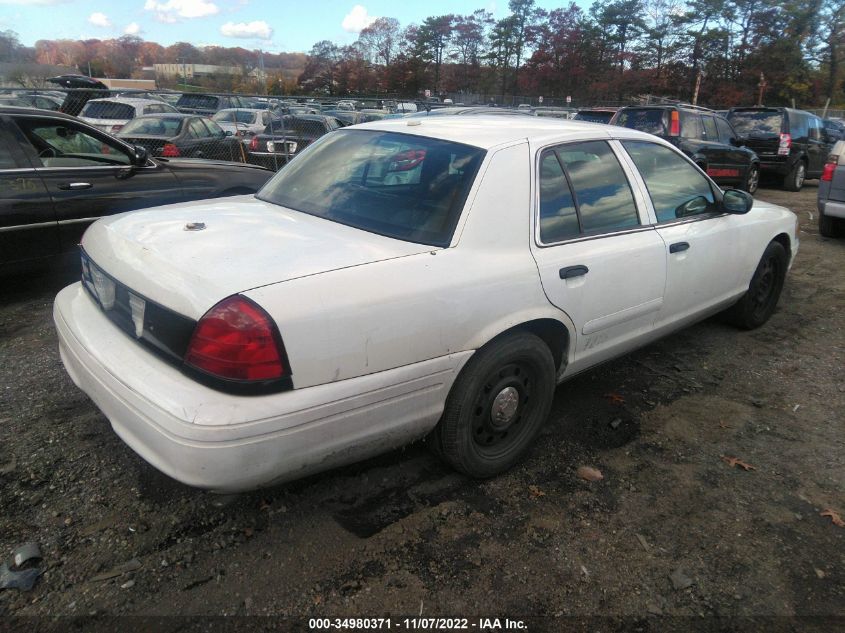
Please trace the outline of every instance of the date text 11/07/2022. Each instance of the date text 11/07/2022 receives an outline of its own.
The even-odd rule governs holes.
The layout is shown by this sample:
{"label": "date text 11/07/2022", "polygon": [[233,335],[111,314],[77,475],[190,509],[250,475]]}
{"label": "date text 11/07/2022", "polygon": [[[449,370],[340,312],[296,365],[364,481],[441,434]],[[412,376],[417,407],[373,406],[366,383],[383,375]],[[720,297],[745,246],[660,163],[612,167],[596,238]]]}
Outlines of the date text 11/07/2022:
{"label": "date text 11/07/2022", "polygon": [[394,629],[448,631],[461,630],[494,631],[499,630],[528,630],[527,624],[523,620],[504,618],[447,618],[425,617],[413,617],[409,618],[310,618],[307,627],[311,630],[387,630]]}

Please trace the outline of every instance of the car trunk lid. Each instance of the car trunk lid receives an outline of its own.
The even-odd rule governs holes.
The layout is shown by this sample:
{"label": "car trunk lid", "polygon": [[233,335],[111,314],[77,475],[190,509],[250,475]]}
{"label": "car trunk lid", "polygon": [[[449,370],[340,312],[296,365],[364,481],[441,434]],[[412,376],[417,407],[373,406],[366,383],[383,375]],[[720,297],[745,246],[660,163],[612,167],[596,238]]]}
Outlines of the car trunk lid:
{"label": "car trunk lid", "polygon": [[247,196],[205,200],[106,217],[94,223],[83,237],[82,248],[100,268],[139,295],[187,317],[197,319],[221,299],[245,290],[338,269],[435,250],[432,246],[396,240],[288,209]]}

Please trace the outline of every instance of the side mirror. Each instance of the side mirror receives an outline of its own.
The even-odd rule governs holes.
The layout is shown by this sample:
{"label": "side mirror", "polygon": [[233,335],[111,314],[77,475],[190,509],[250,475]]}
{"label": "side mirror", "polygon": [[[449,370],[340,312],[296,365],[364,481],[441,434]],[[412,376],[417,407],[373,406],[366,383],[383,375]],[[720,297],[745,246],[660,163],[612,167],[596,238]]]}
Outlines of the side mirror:
{"label": "side mirror", "polygon": [[747,192],[735,189],[729,189],[724,191],[721,205],[723,211],[733,214],[744,214],[751,210],[754,200],[752,196]]}
{"label": "side mirror", "polygon": [[145,147],[137,145],[133,145],[132,164],[138,167],[142,167],[146,165],[148,161],[148,151]]}

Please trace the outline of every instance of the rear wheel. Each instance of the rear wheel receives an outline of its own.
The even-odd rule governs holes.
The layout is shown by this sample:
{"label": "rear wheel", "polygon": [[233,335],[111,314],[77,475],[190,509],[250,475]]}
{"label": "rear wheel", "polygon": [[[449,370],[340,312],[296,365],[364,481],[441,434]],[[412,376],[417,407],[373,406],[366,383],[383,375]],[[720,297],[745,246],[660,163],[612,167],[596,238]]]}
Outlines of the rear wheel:
{"label": "rear wheel", "polygon": [[741,187],[745,191],[753,196],[758,189],[760,177],[760,170],[759,165],[753,164],[748,168],[745,179]]}
{"label": "rear wheel", "polygon": [[784,179],[783,185],[785,190],[796,192],[801,190],[806,176],[806,165],[803,160],[798,160]]}
{"label": "rear wheel", "polygon": [[773,241],[767,247],[756,269],[748,290],[735,305],[728,309],[725,313],[727,320],[738,327],[745,329],[753,329],[759,327],[768,321],[774,311],[783,287],[788,263],[788,257],[785,249],[780,243]]}
{"label": "rear wheel", "polygon": [[512,467],[525,453],[547,418],[555,389],[555,366],[551,351],[541,339],[527,332],[518,332],[496,341],[477,352],[461,372],[448,397],[443,415],[430,438],[434,451],[458,470],[472,477],[483,478],[494,476]]}
{"label": "rear wheel", "polygon": [[842,219],[830,217],[821,212],[820,211],[819,222],[819,231],[822,236],[827,237],[837,237],[843,235],[843,225],[845,223]]}

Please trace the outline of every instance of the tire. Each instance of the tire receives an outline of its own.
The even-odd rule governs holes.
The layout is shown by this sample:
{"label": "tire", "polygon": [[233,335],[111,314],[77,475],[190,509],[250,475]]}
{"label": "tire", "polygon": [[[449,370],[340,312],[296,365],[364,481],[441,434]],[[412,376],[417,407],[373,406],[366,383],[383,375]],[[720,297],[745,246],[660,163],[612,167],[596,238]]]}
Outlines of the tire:
{"label": "tire", "polygon": [[784,179],[783,188],[788,191],[796,192],[800,191],[803,186],[806,175],[806,163],[802,160],[798,160]]}
{"label": "tire", "polygon": [[838,218],[827,216],[822,212],[820,212],[819,219],[819,234],[825,237],[833,238],[842,236],[845,232],[843,229],[843,224],[845,224],[845,220]]}
{"label": "tire", "polygon": [[740,188],[753,196],[758,189],[760,178],[760,167],[756,164],[752,164],[748,169],[744,180]]}
{"label": "tire", "polygon": [[768,321],[776,308],[784,283],[788,262],[788,257],[785,249],[780,243],[773,241],[767,246],[755,271],[747,292],[729,309],[724,314],[728,322],[740,328],[748,330],[758,328]]}
{"label": "tire", "polygon": [[520,460],[536,437],[549,413],[555,389],[555,365],[550,349],[541,339],[527,332],[516,332],[491,343],[480,350],[470,359],[456,380],[447,399],[443,416],[429,439],[434,451],[457,470],[475,478],[489,478],[507,470]]}

